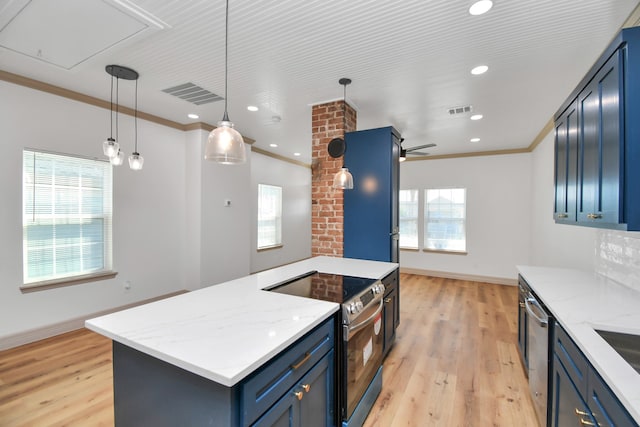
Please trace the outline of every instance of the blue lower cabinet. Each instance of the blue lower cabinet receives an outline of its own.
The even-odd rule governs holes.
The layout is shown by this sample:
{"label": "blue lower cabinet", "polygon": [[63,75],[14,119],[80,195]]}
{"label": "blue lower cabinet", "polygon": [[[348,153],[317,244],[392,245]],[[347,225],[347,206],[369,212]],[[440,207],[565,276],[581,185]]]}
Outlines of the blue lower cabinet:
{"label": "blue lower cabinet", "polygon": [[257,427],[327,427],[333,425],[333,388],[334,366],[333,359],[334,355],[333,350],[326,355],[293,387],[252,426]]}
{"label": "blue lower cabinet", "polygon": [[552,381],[553,387],[552,400],[552,426],[556,427],[573,426],[581,426],[596,425],[591,413],[587,405],[558,357],[555,355],[553,366],[553,377]]}

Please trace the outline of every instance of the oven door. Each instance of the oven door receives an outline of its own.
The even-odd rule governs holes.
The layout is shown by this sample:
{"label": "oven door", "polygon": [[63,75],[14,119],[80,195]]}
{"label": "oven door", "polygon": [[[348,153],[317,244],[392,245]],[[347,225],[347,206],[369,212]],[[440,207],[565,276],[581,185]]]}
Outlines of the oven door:
{"label": "oven door", "polygon": [[345,325],[343,332],[344,345],[346,352],[346,365],[345,374],[347,410],[346,419],[350,418],[382,363],[383,338],[382,317],[383,300],[379,299],[381,304],[377,304],[364,311],[351,325]]}

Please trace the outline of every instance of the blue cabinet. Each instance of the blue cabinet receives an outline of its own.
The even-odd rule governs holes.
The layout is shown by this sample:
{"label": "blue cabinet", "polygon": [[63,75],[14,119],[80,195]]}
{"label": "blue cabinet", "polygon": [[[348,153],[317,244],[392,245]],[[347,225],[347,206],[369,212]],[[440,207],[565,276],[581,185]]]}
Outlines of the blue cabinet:
{"label": "blue cabinet", "polygon": [[332,317],[320,325],[290,346],[238,384],[232,387],[227,387],[119,343],[113,342],[114,404],[116,426],[148,426],[160,427],[216,425],[221,427],[278,426],[294,426],[331,427],[335,425],[334,350],[335,322]]}
{"label": "blue cabinet", "polygon": [[386,357],[390,350],[395,340],[396,334],[396,330],[400,322],[400,318],[399,277],[399,270],[397,269],[382,279],[382,282],[385,287],[383,313],[384,342],[383,343],[383,357]]}
{"label": "blue cabinet", "polygon": [[579,426],[638,427],[624,407],[559,323],[555,322],[554,361],[552,368],[552,427]]}
{"label": "blue cabinet", "polygon": [[344,191],[344,257],[389,262],[398,262],[399,250],[399,206],[398,202],[399,186],[399,169],[400,135],[393,127],[380,128],[347,133],[345,137],[346,149],[344,156],[344,164],[352,173],[354,181],[354,189]]}
{"label": "blue cabinet", "polygon": [[640,122],[636,119],[640,114],[640,28],[628,28],[620,32],[555,115],[555,207],[554,218],[557,223],[572,224],[640,232],[640,199],[635,195],[640,189],[640,169],[636,166],[640,158]]}

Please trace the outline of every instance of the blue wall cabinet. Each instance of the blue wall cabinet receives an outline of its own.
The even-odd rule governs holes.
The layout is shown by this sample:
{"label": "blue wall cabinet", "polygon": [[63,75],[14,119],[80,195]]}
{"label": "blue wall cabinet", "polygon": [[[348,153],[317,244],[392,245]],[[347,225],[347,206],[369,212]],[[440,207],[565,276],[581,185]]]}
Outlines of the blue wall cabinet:
{"label": "blue wall cabinet", "polygon": [[233,387],[227,387],[114,341],[113,348],[115,426],[148,426],[161,427],[214,425],[223,427],[276,426],[292,426],[333,427],[336,421],[334,416],[335,400],[335,354],[334,349],[335,323],[332,317],[280,353],[245,379]]}
{"label": "blue wall cabinet", "polygon": [[555,337],[553,349],[554,359],[552,370],[552,396],[551,400],[552,410],[552,427],[581,426],[639,427],[621,403],[559,323],[554,324]]}
{"label": "blue wall cabinet", "polygon": [[640,190],[640,169],[636,166],[640,159],[640,123],[637,119],[640,115],[640,28],[622,29],[555,115],[555,207],[554,218],[557,223],[572,224],[640,232],[640,198],[636,196]]}
{"label": "blue wall cabinet", "polygon": [[399,169],[400,135],[393,127],[380,128],[346,133],[346,151],[344,155],[344,164],[353,175],[354,185],[353,190],[344,190],[344,257],[389,262],[398,262],[399,252],[399,206],[398,202],[399,184]]}

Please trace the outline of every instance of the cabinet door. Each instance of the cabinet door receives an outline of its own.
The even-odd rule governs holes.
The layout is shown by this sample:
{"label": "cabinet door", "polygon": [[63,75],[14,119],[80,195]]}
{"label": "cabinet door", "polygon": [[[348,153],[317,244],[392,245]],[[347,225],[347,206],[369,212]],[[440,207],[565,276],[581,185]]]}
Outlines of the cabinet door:
{"label": "cabinet door", "polygon": [[383,318],[384,330],[384,339],[383,354],[385,357],[392,345],[395,339],[396,323],[397,294],[398,295],[397,289],[394,289],[384,296]]}
{"label": "cabinet door", "polygon": [[579,146],[579,185],[578,222],[597,224],[617,224],[622,222],[620,201],[621,179],[623,173],[620,158],[623,153],[621,140],[623,136],[620,130],[623,104],[622,99],[623,80],[620,75],[623,67],[621,62],[624,56],[617,50],[600,70],[593,79],[578,96]]}
{"label": "cabinet door", "polygon": [[551,425],[554,427],[565,427],[576,426],[581,427],[587,425],[597,425],[580,394],[569,377],[559,358],[554,356],[552,385],[553,389],[552,398],[552,420]]}
{"label": "cabinet door", "polygon": [[577,190],[578,144],[578,126],[576,102],[573,102],[556,122],[555,147],[555,202],[554,217],[557,222],[576,222],[577,200]]}
{"label": "cabinet door", "polygon": [[587,402],[592,413],[599,427],[637,427],[637,425],[615,395],[592,367],[589,376],[589,389]]}
{"label": "cabinet door", "polygon": [[334,425],[334,391],[333,387],[334,371],[334,353],[332,349],[293,387],[272,407],[254,423],[253,427],[329,427]]}

